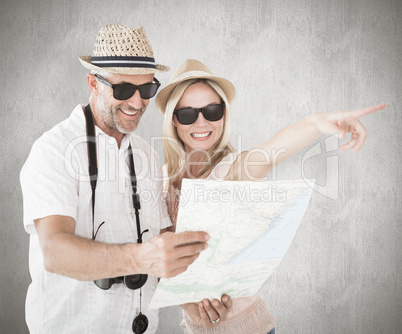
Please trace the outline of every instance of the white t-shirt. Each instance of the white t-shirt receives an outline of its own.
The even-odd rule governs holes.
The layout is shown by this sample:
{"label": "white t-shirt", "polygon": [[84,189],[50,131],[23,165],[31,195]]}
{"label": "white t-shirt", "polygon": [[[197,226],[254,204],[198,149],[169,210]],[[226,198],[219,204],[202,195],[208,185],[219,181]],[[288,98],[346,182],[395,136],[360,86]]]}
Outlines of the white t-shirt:
{"label": "white t-shirt", "polygon": [[[43,257],[33,220],[52,215],[63,215],[73,217],[76,222],[75,234],[90,239],[92,235],[92,194],[88,174],[88,159],[85,121],[83,106],[78,105],[69,117],[41,136],[34,144],[20,175],[24,202],[24,227],[30,235],[29,266],[32,281],[28,290],[26,302],[26,319],[30,332],[43,334],[48,333],[132,333],[132,321],[139,312],[140,302],[140,290],[131,290],[122,284],[115,284],[108,290],[99,289],[92,281],[84,282],[44,271]],[[141,230],[149,229],[149,232],[143,234],[143,242],[159,234],[160,230],[171,225],[162,196],[162,177],[158,155],[137,135],[124,136],[119,149],[115,140],[96,127],[97,145],[98,175],[95,209],[95,230],[105,220],[105,224],[99,230],[96,240],[108,243],[136,243],[137,237],[136,223],[132,201],[132,189],[129,177],[128,145],[130,140],[133,151],[137,179],[137,190],[141,204],[140,214]],[[142,305],[141,312],[149,318],[149,326],[146,333],[155,333],[158,323],[158,312],[147,310],[157,282],[156,277],[148,276],[148,281],[142,288]]]}

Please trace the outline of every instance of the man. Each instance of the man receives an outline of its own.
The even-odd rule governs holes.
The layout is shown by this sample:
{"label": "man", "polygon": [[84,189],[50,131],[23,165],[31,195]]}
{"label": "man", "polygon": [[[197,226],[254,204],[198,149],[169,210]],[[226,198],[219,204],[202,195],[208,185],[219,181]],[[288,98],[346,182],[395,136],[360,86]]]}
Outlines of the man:
{"label": "man", "polygon": [[[161,197],[161,173],[158,159],[154,151],[141,139],[132,133],[137,127],[151,97],[155,95],[159,84],[153,74],[169,70],[166,66],[155,64],[152,48],[143,28],[135,29],[119,25],[108,25],[99,31],[91,57],[80,57],[81,63],[93,72],[86,77],[91,93],[88,106],[78,105],[68,119],[55,126],[36,141],[21,172],[21,179],[24,201],[24,226],[30,237],[30,271],[32,282],[28,290],[26,305],[26,320],[31,333],[142,333],[154,333],[158,324],[157,311],[147,311],[158,277],[171,277],[185,271],[207,245],[208,236],[205,232],[168,233],[158,234],[171,224]],[[97,185],[93,192],[89,180],[89,142],[95,142],[97,166]],[[137,278],[133,274],[144,274],[145,286],[130,289],[115,277]],[[85,109],[94,116],[95,138],[87,137]],[[132,181],[130,147],[133,153],[133,165],[136,175],[136,185]],[[135,210],[132,196],[136,190],[140,204]]]}

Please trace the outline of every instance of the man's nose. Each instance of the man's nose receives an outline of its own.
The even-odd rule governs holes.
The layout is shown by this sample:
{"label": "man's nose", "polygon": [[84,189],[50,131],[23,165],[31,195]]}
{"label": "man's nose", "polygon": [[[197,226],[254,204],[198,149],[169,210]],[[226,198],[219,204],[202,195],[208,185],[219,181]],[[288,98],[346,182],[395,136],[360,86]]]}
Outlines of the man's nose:
{"label": "man's nose", "polygon": [[132,97],[131,97],[127,100],[130,106],[131,107],[135,109],[141,109],[143,106],[144,105],[143,100],[140,95],[140,93],[138,89],[137,89]]}

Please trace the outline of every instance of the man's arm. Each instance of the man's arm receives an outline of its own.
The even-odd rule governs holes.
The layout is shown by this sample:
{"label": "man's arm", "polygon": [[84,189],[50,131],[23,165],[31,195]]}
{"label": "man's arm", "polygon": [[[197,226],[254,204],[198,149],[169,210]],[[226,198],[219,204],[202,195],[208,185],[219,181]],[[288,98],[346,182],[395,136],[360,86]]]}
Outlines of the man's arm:
{"label": "man's arm", "polygon": [[150,274],[157,277],[173,277],[185,271],[190,264],[194,262],[202,250],[207,248],[208,233],[202,232],[187,232],[176,234],[169,232],[154,237],[142,244],[107,244],[80,237],[75,234],[75,220],[67,216],[54,215],[35,220],[35,224],[43,254],[45,270],[80,280],[91,280],[136,274]]}

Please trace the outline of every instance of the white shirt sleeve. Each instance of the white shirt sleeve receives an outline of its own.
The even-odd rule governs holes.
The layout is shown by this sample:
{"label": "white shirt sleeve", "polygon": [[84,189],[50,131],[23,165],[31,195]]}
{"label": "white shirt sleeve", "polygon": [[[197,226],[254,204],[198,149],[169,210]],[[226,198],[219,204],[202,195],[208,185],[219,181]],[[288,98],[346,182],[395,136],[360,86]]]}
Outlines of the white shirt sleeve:
{"label": "white shirt sleeve", "polygon": [[23,204],[24,214],[23,218],[25,230],[31,234],[35,234],[36,230],[34,224],[34,220],[52,215],[59,215],[70,216],[76,220],[78,204],[77,175],[72,175],[71,169],[66,168],[66,162],[65,158],[66,146],[65,141],[61,140],[57,134],[47,132],[34,143],[28,158],[23,167],[20,174],[20,178],[23,196]]}
{"label": "white shirt sleeve", "polygon": [[163,180],[164,180],[162,171],[158,155],[157,154],[153,149],[152,152],[154,156],[155,165],[154,163],[155,176],[156,176],[155,180],[157,183],[157,192],[160,199],[158,203],[159,204],[160,222],[160,229],[164,229],[172,225],[170,218],[168,214],[167,207],[165,200],[163,198]]}

